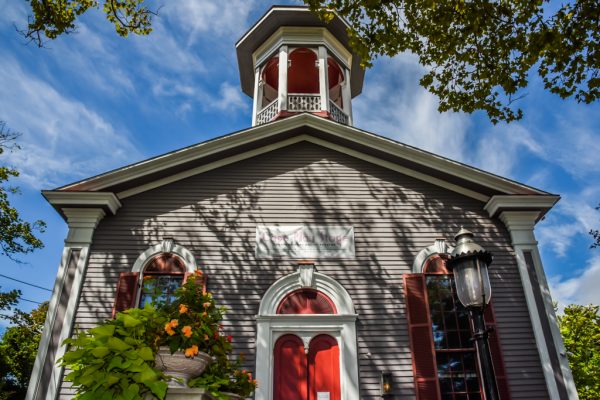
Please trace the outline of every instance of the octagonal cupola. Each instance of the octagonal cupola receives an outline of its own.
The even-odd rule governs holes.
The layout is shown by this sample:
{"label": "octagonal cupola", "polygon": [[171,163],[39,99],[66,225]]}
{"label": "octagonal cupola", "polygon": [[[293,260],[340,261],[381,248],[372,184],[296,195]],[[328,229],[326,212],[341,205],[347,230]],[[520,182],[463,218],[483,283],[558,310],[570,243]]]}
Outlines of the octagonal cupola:
{"label": "octagonal cupola", "polygon": [[307,112],[348,125],[352,125],[352,98],[361,93],[364,76],[364,71],[360,66],[360,58],[349,48],[346,22],[336,15],[330,23],[323,23],[305,7],[296,7],[274,6],[236,43],[242,90],[253,99],[252,125],[255,126],[300,113]]}

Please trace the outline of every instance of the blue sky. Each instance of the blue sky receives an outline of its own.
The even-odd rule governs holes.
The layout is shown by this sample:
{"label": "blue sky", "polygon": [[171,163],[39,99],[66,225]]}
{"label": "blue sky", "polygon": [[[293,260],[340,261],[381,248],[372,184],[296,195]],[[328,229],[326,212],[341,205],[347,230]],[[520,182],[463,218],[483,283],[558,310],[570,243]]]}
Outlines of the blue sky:
{"label": "blue sky", "polygon": [[[0,118],[14,131],[21,132],[19,152],[3,155],[0,161],[16,167],[22,174],[16,182],[23,193],[10,199],[26,220],[45,219],[49,228],[41,237],[46,247],[20,259],[26,262],[20,265],[0,258],[0,273],[49,288],[53,287],[67,226],[40,194],[41,189],[49,189],[153,156],[251,126],[251,100],[240,91],[234,43],[273,3],[266,1],[232,0],[225,2],[202,0],[184,0],[163,4],[150,37],[119,38],[100,12],[93,11],[80,20],[78,32],[48,43],[44,50],[25,43],[14,28],[24,26],[28,16],[25,2],[0,0]],[[600,226],[600,212],[593,209],[600,200],[600,104],[582,105],[546,93],[535,77],[520,104],[525,111],[525,118],[517,123],[492,125],[483,114],[437,113],[437,100],[417,85],[422,71],[411,54],[377,60],[366,76],[363,93],[353,101],[356,126],[561,195],[562,200],[535,229],[554,297],[562,303],[600,303],[600,250],[590,250],[589,229]],[[1,289],[21,288],[24,298],[39,301],[47,300],[50,293],[0,278]],[[36,305],[22,302],[20,307],[29,310]]]}

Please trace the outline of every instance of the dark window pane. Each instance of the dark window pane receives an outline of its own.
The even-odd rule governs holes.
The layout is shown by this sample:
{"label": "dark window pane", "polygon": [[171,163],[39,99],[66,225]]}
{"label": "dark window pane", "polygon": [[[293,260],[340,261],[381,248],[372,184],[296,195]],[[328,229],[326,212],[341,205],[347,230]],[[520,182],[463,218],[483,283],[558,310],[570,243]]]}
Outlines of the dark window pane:
{"label": "dark window pane", "polygon": [[469,377],[466,379],[467,389],[470,392],[479,392],[480,388],[479,386],[479,382],[476,376],[472,376],[474,377]]}
{"label": "dark window pane", "polygon": [[447,335],[447,347],[450,349],[457,349],[461,348],[461,345],[458,333],[456,332],[448,332]]}
{"label": "dark window pane", "polygon": [[456,314],[454,313],[445,313],[444,316],[444,320],[446,329],[451,330],[456,330],[457,328],[457,323]]}
{"label": "dark window pane", "polygon": [[453,379],[453,388],[455,392],[465,392],[466,390],[466,386],[465,379],[461,377],[456,377],[456,375]]}

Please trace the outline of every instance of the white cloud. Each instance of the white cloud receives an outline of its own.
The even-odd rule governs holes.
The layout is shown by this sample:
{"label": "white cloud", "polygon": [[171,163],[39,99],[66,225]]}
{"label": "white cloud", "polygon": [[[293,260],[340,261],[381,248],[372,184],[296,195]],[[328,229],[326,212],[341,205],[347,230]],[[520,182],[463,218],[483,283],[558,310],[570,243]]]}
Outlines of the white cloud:
{"label": "white cloud", "polygon": [[440,113],[437,109],[438,99],[419,86],[418,81],[423,72],[415,57],[409,54],[402,54],[390,60],[383,59],[378,62],[376,68],[367,71],[364,91],[353,103],[354,122],[357,126],[420,148],[457,160],[465,161],[465,149],[464,144],[470,123],[467,115],[453,112]]}
{"label": "white cloud", "polygon": [[[574,193],[565,195],[546,219],[546,220],[539,224],[536,230],[536,235],[542,248],[553,251],[557,256],[562,257],[566,256],[569,249],[577,237],[588,237],[588,232],[592,229],[597,229],[600,225],[599,212],[594,208],[600,199],[600,188],[596,186],[591,186],[586,189],[578,193]],[[588,241],[591,243],[591,236]]]}
{"label": "white cloud", "polygon": [[22,150],[9,154],[9,162],[21,172],[21,180],[37,189],[51,187],[68,180],[79,179],[140,158],[140,154],[129,139],[127,132],[117,131],[110,122],[84,104],[65,96],[49,84],[32,75],[27,74],[13,58],[2,58],[0,62],[0,84],[7,96],[0,96],[0,118],[4,119],[12,130],[22,132],[23,136],[19,140]]}
{"label": "white cloud", "polygon": [[247,0],[230,0],[225,3],[207,0],[181,0],[176,2],[171,2],[161,9],[160,13],[168,18],[173,24],[177,24],[188,35],[187,46],[191,46],[200,38],[207,38],[209,39],[217,37],[241,35],[248,26],[248,17],[253,7],[255,2]]}
{"label": "white cloud", "polygon": [[499,175],[508,177],[513,176],[513,170],[517,164],[527,156],[524,151],[540,156],[544,155],[544,150],[534,138],[528,129],[521,125],[513,122],[509,125],[506,124],[493,126],[479,138],[476,154],[474,159],[472,160],[473,164],[485,170]]}
{"label": "white cloud", "polygon": [[233,85],[227,82],[222,83],[219,91],[219,95],[217,99],[214,103],[209,103],[209,106],[213,107],[219,110],[225,111],[233,109],[247,109],[248,107],[245,97],[239,87]]}
{"label": "white cloud", "polygon": [[580,271],[578,275],[568,279],[564,279],[560,276],[550,277],[549,282],[551,292],[553,300],[558,302],[560,311],[567,305],[572,304],[577,304],[586,305],[591,304],[600,305],[600,290],[597,289],[600,282],[600,258],[596,257],[591,259],[584,270]]}

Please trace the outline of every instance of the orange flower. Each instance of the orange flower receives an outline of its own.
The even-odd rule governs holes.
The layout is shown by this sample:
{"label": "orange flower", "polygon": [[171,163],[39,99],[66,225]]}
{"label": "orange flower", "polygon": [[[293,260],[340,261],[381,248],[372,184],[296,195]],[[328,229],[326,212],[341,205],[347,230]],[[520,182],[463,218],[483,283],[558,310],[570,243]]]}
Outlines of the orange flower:
{"label": "orange flower", "polygon": [[197,269],[195,272],[196,275],[198,276],[202,276],[203,274],[201,270]]}
{"label": "orange flower", "polygon": [[209,340],[209,336],[206,334],[204,334],[204,340],[207,341]]}
{"label": "orange flower", "polygon": [[203,317],[207,317],[208,316],[207,312],[203,312],[202,315]]}
{"label": "orange flower", "polygon": [[211,306],[211,302],[206,302],[202,304],[204,305],[203,306],[205,309],[210,307]]}
{"label": "orange flower", "polygon": [[188,312],[188,307],[186,305],[182,304],[180,304],[179,307],[179,312],[180,314],[184,314]]}
{"label": "orange flower", "polygon": [[149,276],[147,275],[142,278],[146,281],[154,278],[151,276]]}
{"label": "orange flower", "polygon": [[167,323],[164,328],[165,331],[171,336],[172,336],[176,333],[175,332],[172,328],[170,324],[171,323]]}
{"label": "orange flower", "polygon": [[169,322],[169,324],[170,324],[172,328],[174,328],[178,326],[178,320],[176,319],[174,319]]}
{"label": "orange flower", "polygon": [[191,347],[186,349],[185,352],[185,356],[189,358],[193,358],[194,356],[198,354],[199,351],[197,345],[192,345]]}
{"label": "orange flower", "polygon": [[255,379],[251,382],[256,386],[259,386],[257,384],[257,380]]}
{"label": "orange flower", "polygon": [[190,338],[192,335],[192,328],[189,326],[184,326],[181,330],[185,337]]}

